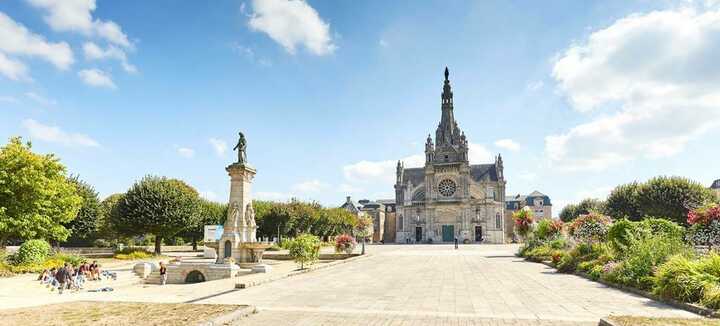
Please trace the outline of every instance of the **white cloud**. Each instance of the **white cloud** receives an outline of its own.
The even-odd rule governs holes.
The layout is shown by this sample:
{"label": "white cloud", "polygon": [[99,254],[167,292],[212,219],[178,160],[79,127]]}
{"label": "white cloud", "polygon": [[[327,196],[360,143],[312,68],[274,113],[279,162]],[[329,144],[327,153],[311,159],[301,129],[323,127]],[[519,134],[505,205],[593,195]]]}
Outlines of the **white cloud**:
{"label": "white cloud", "polygon": [[69,146],[94,147],[99,147],[100,145],[98,142],[86,135],[74,133],[68,133],[64,131],[59,127],[45,125],[32,119],[24,119],[22,125],[30,134],[31,138],[54,143],[58,143]]}
{"label": "white cloud", "polygon": [[[354,187],[358,184],[368,184],[391,187],[395,182],[395,176],[397,160],[373,161],[362,160],[356,163],[350,164],[343,167],[343,173],[346,180],[350,186]],[[420,167],[424,165],[425,159],[424,155],[419,154],[406,157],[401,160],[406,168],[416,167]]]}
{"label": "white cloud", "polygon": [[469,143],[468,150],[468,156],[470,164],[481,164],[485,163],[494,162],[494,156],[485,146],[478,144],[473,143]]}
{"label": "white cloud", "polygon": [[177,149],[177,153],[181,156],[186,158],[190,158],[194,157],[195,152],[193,149],[185,147],[178,147]]}
{"label": "white cloud", "polygon": [[127,57],[126,53],[122,49],[112,45],[108,45],[107,49],[103,49],[95,43],[91,42],[84,42],[83,47],[84,54],[86,59],[90,60],[94,60],[113,59],[118,60],[125,71],[129,73],[137,73],[137,68],[133,65],[129,63]]}
{"label": "white cloud", "polygon": [[304,1],[300,0],[291,1],[285,0],[253,0],[253,12],[248,24],[251,29],[265,33],[271,38],[283,46],[288,53],[295,54],[297,45],[302,45],[312,53],[316,55],[325,55],[333,53],[336,48],[332,41],[329,24],[323,21],[316,10]]}
{"label": "white cloud", "polygon": [[517,177],[521,179],[531,181],[536,179],[537,175],[537,174],[530,172],[522,172],[518,174]]}
{"label": "white cloud", "polygon": [[26,92],[24,95],[37,103],[42,105],[45,106],[55,105],[57,103],[55,100],[46,98],[40,95],[33,92]]}
{"label": "white cloud", "polygon": [[518,143],[511,139],[501,139],[494,142],[495,146],[512,151],[517,151],[520,149],[520,145]]}
{"label": "white cloud", "polygon": [[587,198],[593,198],[603,200],[605,200],[610,193],[614,188],[613,186],[603,186],[595,188],[591,189],[588,189],[577,192],[577,196],[576,198],[578,201]]}
{"label": "white cloud", "polygon": [[97,69],[85,69],[78,72],[78,75],[82,80],[85,84],[95,87],[101,87],[113,89],[117,87],[112,80],[110,75],[101,70]]}
{"label": "white cloud", "polygon": [[23,64],[5,56],[7,55],[15,55],[33,57],[37,57],[50,63],[61,70],[65,70],[74,62],[72,50],[68,44],[64,42],[55,43],[46,41],[43,36],[33,33],[22,25],[16,22],[4,13],[0,12],[0,71],[11,79],[22,79],[26,74],[26,69]]}
{"label": "white cloud", "polygon": [[228,147],[227,143],[223,140],[215,138],[211,138],[210,137],[209,142],[217,154],[218,156],[222,157],[226,152]]}
{"label": "white cloud", "polygon": [[526,87],[527,90],[532,92],[540,90],[544,86],[544,82],[540,80],[536,81],[534,81],[527,84]]}
{"label": "white cloud", "polygon": [[277,192],[261,192],[263,191],[254,193],[254,198],[259,200],[274,201],[282,201],[282,202],[290,200],[293,196],[289,194],[285,193]]}
{"label": "white cloud", "polygon": [[0,74],[1,74],[12,80],[18,81],[19,80],[28,80],[30,79],[27,72],[27,68],[22,62],[9,58],[0,51]]}
{"label": "white cloud", "polygon": [[573,127],[567,132],[546,137],[546,155],[552,165],[565,170],[603,170],[630,160],[643,159],[655,159],[675,155],[683,151],[687,143],[720,125],[720,68],[716,61],[720,54],[720,11],[697,11],[690,9],[678,9],[631,15],[615,22],[607,28],[593,32],[584,42],[570,46],[555,62],[553,76],[575,110],[582,113],[592,111],[596,113],[589,121]]}
{"label": "white cloud", "polygon": [[316,193],[328,188],[328,185],[318,180],[311,180],[298,183],[292,186],[292,189],[294,192],[306,194],[307,193]]}
{"label": "white cloud", "polygon": [[16,98],[12,96],[0,96],[0,102],[9,103],[19,103],[20,101]]}
{"label": "white cloud", "polygon": [[132,44],[120,26],[112,21],[105,21],[98,19],[93,19],[92,13],[96,8],[96,0],[25,0],[35,7],[45,10],[47,14],[44,17],[45,22],[55,31],[68,31],[79,32],[87,36],[97,36],[106,40],[111,43],[127,48],[132,48]]}

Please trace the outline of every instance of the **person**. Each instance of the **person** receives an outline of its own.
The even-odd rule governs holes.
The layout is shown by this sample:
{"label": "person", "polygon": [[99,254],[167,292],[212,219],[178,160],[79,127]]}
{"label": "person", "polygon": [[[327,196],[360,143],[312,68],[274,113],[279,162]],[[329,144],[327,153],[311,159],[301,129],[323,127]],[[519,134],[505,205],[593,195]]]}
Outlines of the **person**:
{"label": "person", "polygon": [[74,280],[76,289],[78,290],[83,289],[83,288],[85,280],[86,269],[87,267],[84,263],[80,265],[76,271],[75,279]]}
{"label": "person", "polygon": [[49,271],[48,269],[44,269],[40,275],[39,275],[37,280],[41,282],[41,283],[45,283],[49,275]]}
{"label": "person", "polygon": [[61,268],[56,272],[56,276],[55,277],[57,281],[58,285],[59,294],[62,294],[70,278],[69,270],[68,267],[69,263],[65,263],[63,268]]}
{"label": "person", "polygon": [[454,239],[454,246],[457,251],[458,248],[458,239],[456,236]]}
{"label": "person", "polygon": [[167,270],[165,265],[164,262],[160,262],[160,273],[161,285],[165,285],[167,280]]}
{"label": "person", "polygon": [[91,280],[99,280],[100,278],[99,266],[97,263],[97,261],[93,261],[89,268],[88,267],[91,278]]}

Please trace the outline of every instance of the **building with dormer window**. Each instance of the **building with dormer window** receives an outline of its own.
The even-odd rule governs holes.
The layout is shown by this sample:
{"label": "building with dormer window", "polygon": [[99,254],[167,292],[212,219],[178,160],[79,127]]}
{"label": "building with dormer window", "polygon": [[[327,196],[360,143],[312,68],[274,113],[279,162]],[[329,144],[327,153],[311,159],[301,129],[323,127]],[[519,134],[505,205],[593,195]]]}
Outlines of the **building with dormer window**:
{"label": "building with dormer window", "polygon": [[503,173],[503,161],[500,155],[496,156],[494,163],[471,165],[468,160],[468,141],[454,118],[453,95],[449,79],[449,72],[446,67],[443,91],[441,97],[441,119],[435,133],[435,139],[428,135],[425,146],[425,166],[417,168],[405,168],[403,162],[399,161],[396,170],[395,199],[396,209],[395,220],[396,234],[395,241],[399,243],[442,242],[450,243],[457,239],[462,242],[504,243],[506,224],[504,219],[506,182]]}

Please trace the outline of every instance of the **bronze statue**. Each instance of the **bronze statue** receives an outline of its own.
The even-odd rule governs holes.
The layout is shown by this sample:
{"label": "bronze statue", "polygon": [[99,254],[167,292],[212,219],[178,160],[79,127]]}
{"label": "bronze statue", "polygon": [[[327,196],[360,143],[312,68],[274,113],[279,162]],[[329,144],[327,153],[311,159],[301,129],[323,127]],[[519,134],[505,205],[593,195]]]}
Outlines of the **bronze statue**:
{"label": "bronze statue", "polygon": [[238,162],[236,163],[246,163],[247,159],[246,154],[246,141],[244,136],[242,132],[239,132],[239,137],[237,145],[233,148],[233,150],[237,149],[238,151]]}

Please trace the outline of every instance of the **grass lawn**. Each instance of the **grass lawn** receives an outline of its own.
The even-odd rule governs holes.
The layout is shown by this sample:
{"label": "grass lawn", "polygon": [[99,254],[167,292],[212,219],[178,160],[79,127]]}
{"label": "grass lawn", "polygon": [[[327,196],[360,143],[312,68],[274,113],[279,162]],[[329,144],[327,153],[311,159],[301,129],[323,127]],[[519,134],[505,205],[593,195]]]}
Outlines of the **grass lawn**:
{"label": "grass lawn", "polygon": [[692,319],[676,318],[656,318],[642,317],[620,316],[612,316],[608,319],[619,326],[692,326],[720,326],[720,320],[716,319],[696,318]]}
{"label": "grass lawn", "polygon": [[0,310],[0,319],[3,325],[136,325],[194,325],[245,307],[241,305],[217,305],[173,303],[144,303],[122,302],[94,302],[78,301],[59,304],[55,304],[36,307]]}

